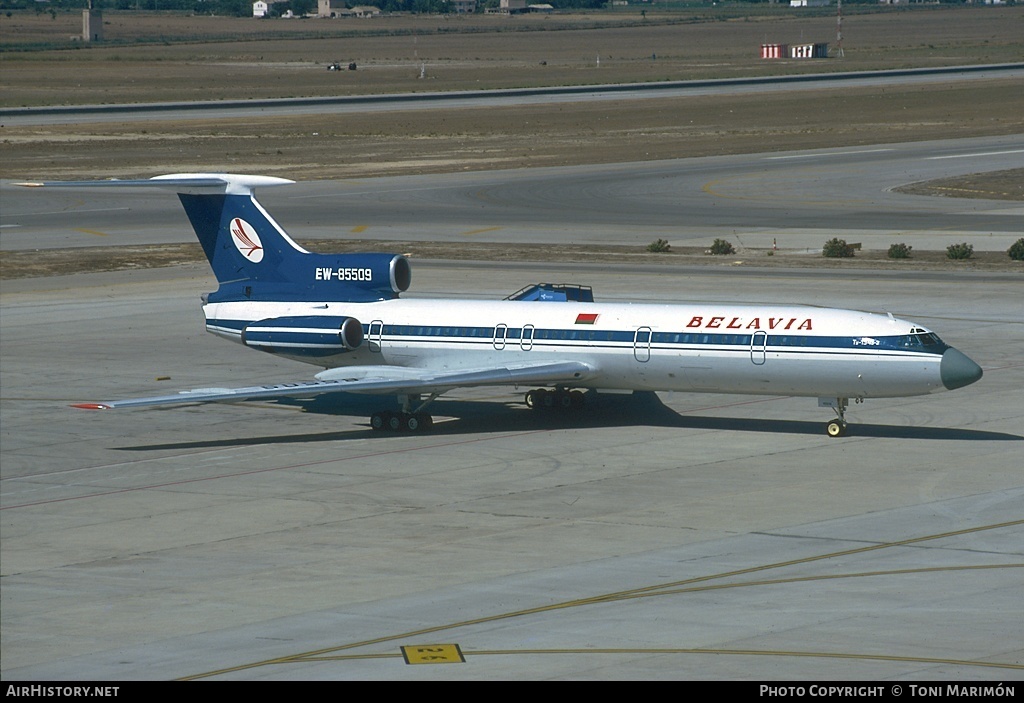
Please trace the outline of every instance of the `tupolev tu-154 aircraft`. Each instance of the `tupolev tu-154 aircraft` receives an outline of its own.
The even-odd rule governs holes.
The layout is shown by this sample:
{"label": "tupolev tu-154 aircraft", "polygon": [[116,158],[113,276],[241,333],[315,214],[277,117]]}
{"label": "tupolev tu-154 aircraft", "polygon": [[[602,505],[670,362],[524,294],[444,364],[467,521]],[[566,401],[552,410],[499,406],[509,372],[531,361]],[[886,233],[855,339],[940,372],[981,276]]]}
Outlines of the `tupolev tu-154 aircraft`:
{"label": "tupolev tu-154 aircraft", "polygon": [[255,188],[294,183],[277,177],[218,174],[173,174],[144,180],[66,181],[20,184],[44,187],[155,187],[176,190],[219,283],[217,291],[202,296],[207,331],[247,347],[322,367],[313,380],[238,388],[205,388],[161,396],[78,404],[73,407],[98,409],[280,398],[303,398],[338,392],[397,396],[399,409],[376,411],[369,420],[375,430],[422,432],[433,424],[426,408],[433,400],[452,389],[476,386],[536,386],[524,395],[532,408],[575,408],[583,404],[583,390],[662,391],[806,396],[834,410],[836,417],[825,426],[830,437],[845,435],[848,400],[921,395],[964,387],[982,378],[982,368],[923,326],[887,315],[823,307],[746,304],[609,304],[594,302],[589,287],[539,284],[503,300],[402,299],[411,282],[411,263],[402,255],[374,253],[338,255],[309,253],[291,239],[255,198]]}

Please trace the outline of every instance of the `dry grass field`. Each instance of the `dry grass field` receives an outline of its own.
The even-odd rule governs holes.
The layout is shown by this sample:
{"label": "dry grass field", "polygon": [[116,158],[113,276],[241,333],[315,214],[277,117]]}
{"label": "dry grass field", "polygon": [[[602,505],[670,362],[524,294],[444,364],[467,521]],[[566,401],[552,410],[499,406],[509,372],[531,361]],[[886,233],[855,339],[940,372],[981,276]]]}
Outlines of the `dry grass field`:
{"label": "dry grass field", "polygon": [[190,170],[256,172],[302,179],[345,178],[403,174],[617,162],[777,150],[1016,133],[1024,131],[1024,92],[1011,81],[969,81],[900,90],[870,88],[822,91],[812,96],[797,92],[758,97],[718,96],[489,109],[484,108],[349,115],[308,115],[301,117],[268,117],[240,123],[205,119],[0,128],[0,177],[9,178],[143,177],[154,173]]}
{"label": "dry grass field", "polygon": [[[760,43],[830,42],[834,47],[836,32],[835,8],[795,9],[777,6],[747,8],[747,17],[709,8],[688,13],[629,12],[507,16],[416,16],[351,19],[272,20],[106,12],[103,43],[68,42],[68,37],[82,31],[79,14],[0,14],[0,107],[36,105],[262,98],[589,84],[1012,62],[1024,61],[1024,7],[975,6],[848,9],[843,21],[843,59],[764,61],[758,58]],[[358,63],[357,71],[328,72],[325,67],[334,61]]]}

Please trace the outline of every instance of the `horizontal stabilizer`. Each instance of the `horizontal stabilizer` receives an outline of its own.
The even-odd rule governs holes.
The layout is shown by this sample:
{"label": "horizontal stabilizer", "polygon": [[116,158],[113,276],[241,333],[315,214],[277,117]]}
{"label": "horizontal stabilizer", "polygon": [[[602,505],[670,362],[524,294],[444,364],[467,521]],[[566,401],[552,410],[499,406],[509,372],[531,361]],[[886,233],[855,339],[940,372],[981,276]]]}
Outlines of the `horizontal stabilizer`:
{"label": "horizontal stabilizer", "polygon": [[269,176],[229,174],[225,173],[182,173],[165,175],[147,179],[118,179],[83,181],[57,181],[25,182],[15,184],[25,187],[80,188],[102,187],[106,188],[113,187],[155,187],[173,190],[180,193],[203,192],[234,194],[250,194],[258,187],[268,187],[294,184],[293,180]]}

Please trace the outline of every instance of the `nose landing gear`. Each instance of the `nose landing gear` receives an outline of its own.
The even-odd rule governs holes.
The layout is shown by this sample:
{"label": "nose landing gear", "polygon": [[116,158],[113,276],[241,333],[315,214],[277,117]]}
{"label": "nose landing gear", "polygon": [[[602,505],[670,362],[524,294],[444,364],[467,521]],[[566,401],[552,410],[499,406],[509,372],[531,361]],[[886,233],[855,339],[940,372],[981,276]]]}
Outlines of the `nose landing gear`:
{"label": "nose landing gear", "polygon": [[[837,414],[837,418],[826,424],[826,432],[829,437],[841,437],[847,434],[848,425],[845,418],[845,412],[848,407],[849,402],[848,398],[839,397],[834,399],[828,398],[819,398],[819,406],[826,407],[832,407]],[[863,402],[862,398],[859,397],[854,400],[858,403]]]}
{"label": "nose landing gear", "polygon": [[837,419],[829,422],[826,427],[827,434],[831,437],[840,437],[845,435],[847,431],[847,424],[843,419]]}

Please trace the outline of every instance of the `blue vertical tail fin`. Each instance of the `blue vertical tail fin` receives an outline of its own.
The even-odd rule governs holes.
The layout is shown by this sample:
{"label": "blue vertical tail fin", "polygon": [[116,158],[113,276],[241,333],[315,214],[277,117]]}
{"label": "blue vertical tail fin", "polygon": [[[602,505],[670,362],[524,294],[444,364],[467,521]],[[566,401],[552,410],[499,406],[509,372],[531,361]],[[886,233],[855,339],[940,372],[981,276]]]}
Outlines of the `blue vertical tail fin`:
{"label": "blue vertical tail fin", "polygon": [[363,302],[396,297],[411,284],[411,269],[405,256],[378,253],[329,255],[309,253],[292,239],[255,198],[255,188],[292,184],[290,180],[267,176],[198,173],[166,175],[144,180],[78,181],[48,182],[22,185],[57,187],[161,187],[176,191],[219,284],[218,290],[208,296],[208,302],[224,302],[236,300],[332,301]]}

